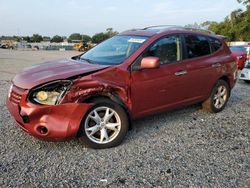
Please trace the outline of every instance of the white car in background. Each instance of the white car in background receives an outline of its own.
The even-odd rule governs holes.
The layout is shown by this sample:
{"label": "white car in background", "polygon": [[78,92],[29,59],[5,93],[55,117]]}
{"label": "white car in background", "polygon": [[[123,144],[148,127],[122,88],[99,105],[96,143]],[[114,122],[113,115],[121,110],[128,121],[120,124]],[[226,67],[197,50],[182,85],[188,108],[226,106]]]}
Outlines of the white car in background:
{"label": "white car in background", "polygon": [[250,83],[250,48],[248,48],[247,51],[248,51],[247,56],[248,54],[248,59],[245,63],[245,65],[240,74],[240,75],[239,79],[242,80],[243,80],[248,83]]}
{"label": "white car in background", "polygon": [[240,74],[240,75],[239,79],[242,80],[243,80],[248,83],[250,83],[250,60],[249,59],[245,62],[245,66],[242,70]]}

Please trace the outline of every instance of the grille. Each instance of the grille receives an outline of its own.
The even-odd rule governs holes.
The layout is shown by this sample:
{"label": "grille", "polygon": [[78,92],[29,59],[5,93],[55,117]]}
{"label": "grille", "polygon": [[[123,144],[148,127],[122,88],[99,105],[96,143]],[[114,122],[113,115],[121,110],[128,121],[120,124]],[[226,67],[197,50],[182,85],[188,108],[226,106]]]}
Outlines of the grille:
{"label": "grille", "polygon": [[10,101],[15,104],[19,104],[21,100],[21,98],[24,92],[24,90],[13,85],[12,90],[10,92]]}

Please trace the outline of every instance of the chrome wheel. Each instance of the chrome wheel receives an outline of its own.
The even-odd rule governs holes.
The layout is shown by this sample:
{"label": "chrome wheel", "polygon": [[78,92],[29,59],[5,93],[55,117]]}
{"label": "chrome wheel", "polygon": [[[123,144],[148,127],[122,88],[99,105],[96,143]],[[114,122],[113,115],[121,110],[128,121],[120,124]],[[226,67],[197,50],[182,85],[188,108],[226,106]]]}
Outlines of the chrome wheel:
{"label": "chrome wheel", "polygon": [[92,141],[98,144],[106,144],[113,141],[119,134],[121,129],[121,120],[117,112],[111,108],[103,106],[95,108],[87,115],[86,120],[84,126],[87,137]]}
{"label": "chrome wheel", "polygon": [[213,100],[214,107],[218,109],[222,108],[226,102],[227,101],[227,97],[228,93],[227,92],[227,88],[223,85],[222,85],[218,87],[216,92],[215,93]]}

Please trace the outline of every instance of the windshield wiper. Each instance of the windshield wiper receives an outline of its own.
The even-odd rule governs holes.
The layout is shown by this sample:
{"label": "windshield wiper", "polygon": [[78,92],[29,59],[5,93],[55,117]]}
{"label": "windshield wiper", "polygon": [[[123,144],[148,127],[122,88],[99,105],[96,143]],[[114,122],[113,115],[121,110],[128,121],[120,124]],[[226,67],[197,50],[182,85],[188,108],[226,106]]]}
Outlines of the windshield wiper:
{"label": "windshield wiper", "polygon": [[94,62],[89,59],[84,58],[80,58],[81,61],[85,61],[90,64],[96,64]]}

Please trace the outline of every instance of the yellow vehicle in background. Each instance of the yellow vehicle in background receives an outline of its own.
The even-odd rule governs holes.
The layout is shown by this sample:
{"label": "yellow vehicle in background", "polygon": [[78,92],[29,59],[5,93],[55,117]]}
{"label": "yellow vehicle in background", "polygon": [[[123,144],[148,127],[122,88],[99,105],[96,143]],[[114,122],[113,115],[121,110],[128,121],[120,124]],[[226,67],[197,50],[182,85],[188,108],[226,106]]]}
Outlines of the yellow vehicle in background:
{"label": "yellow vehicle in background", "polygon": [[95,46],[95,44],[89,42],[87,43],[82,42],[74,44],[73,48],[78,51],[87,51]]}

